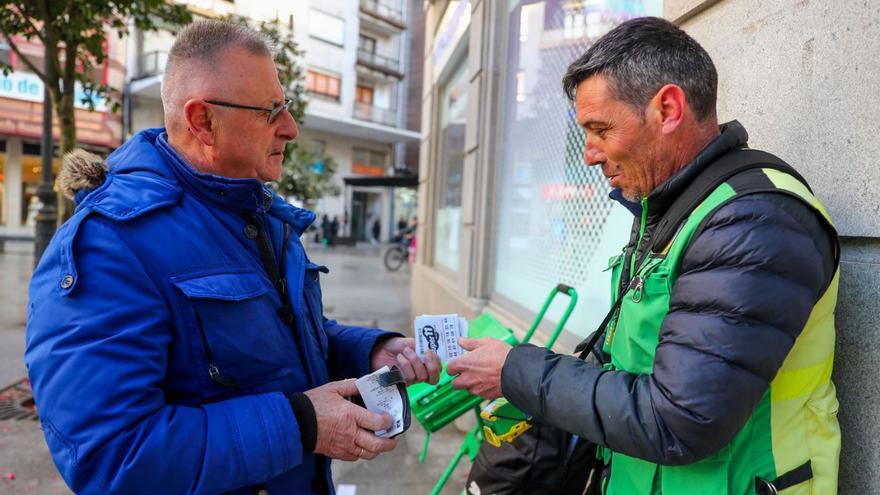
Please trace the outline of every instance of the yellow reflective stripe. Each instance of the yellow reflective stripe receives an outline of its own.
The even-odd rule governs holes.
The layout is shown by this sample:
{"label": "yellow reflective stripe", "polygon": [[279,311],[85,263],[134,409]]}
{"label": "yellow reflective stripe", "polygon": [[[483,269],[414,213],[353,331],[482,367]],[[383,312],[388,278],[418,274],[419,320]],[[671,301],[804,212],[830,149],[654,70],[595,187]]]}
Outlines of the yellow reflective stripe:
{"label": "yellow reflective stripe", "polygon": [[826,360],[833,352],[835,346],[834,311],[838,295],[839,281],[839,270],[834,276],[831,282],[823,295],[815,305],[801,333],[796,340],[781,368],[784,371],[809,367]]}
{"label": "yellow reflective stripe", "polygon": [[762,170],[776,187],[793,193],[801,197],[819,211],[829,223],[832,223],[829,215],[821,203],[809,190],[804,184],[792,176],[775,169],[765,168]]}
{"label": "yellow reflective stripe", "polygon": [[833,364],[833,352],[828,359],[809,367],[788,370],[781,370],[771,384],[771,402],[775,403],[786,400],[809,396],[821,385],[829,381],[831,376]]}

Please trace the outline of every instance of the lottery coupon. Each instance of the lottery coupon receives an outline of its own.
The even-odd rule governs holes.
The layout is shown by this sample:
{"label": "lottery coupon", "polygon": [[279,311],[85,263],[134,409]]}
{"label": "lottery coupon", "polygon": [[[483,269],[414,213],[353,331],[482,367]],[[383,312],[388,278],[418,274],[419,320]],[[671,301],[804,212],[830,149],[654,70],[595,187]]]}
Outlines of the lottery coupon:
{"label": "lottery coupon", "polygon": [[386,413],[392,417],[394,423],[390,429],[377,431],[374,433],[378,436],[389,438],[403,431],[405,427],[404,414],[404,401],[396,385],[382,386],[379,379],[381,375],[389,371],[389,366],[384,367],[370,374],[363,376],[356,380],[356,385],[365,406],[369,411],[381,414]]}
{"label": "lottery coupon", "polygon": [[416,352],[423,359],[427,350],[433,350],[444,363],[465,353],[458,342],[458,337],[467,337],[468,331],[468,323],[466,319],[456,314],[449,314],[445,315],[423,315],[416,318],[414,324],[416,343]]}

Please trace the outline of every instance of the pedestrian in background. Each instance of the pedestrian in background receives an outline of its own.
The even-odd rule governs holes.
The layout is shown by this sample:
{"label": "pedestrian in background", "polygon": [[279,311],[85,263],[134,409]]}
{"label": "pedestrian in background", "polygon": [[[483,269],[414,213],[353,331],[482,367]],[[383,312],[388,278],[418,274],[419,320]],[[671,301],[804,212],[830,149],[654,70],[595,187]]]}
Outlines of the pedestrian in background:
{"label": "pedestrian in background", "polygon": [[162,89],[166,128],[139,132],[104,162],[80,153],[70,157],[60,184],[78,203],[75,215],[59,229],[39,263],[31,283],[25,359],[49,450],[66,483],[77,493],[230,494],[332,494],[330,459],[370,459],[395,447],[396,440],[377,437],[373,431],[390,427],[390,418],[369,412],[345,399],[358,393],[353,379],[387,365],[399,365],[409,382],[438,379],[439,362],[434,354],[423,363],[415,354],[413,341],[393,332],[342,325],[324,317],[319,281],[328,269],[309,260],[298,238],[315,219],[314,213],[293,207],[263,184],[279,178],[285,144],[298,134],[266,38],[251,29],[209,19],[193,23],[179,33],[169,53]]}
{"label": "pedestrian in background", "polygon": [[831,380],[835,337],[834,318],[838,283],[839,241],[825,210],[793,168],[770,154],[747,148],[747,131],[735,120],[719,126],[716,113],[717,73],[708,53],[693,39],[670,22],[656,18],[640,18],[623,23],[602,37],[569,67],[562,83],[586,136],[585,163],[600,167],[612,186],[637,207],[630,242],[609,264],[615,303],[597,349],[581,348],[596,354],[599,364],[531,345],[510,346],[494,339],[463,339],[462,345],[471,352],[447,364],[455,385],[487,398],[504,397],[537,420],[598,444],[606,467],[602,484],[605,495],[765,495],[805,493],[832,495],[837,491],[840,439],[835,388]]}

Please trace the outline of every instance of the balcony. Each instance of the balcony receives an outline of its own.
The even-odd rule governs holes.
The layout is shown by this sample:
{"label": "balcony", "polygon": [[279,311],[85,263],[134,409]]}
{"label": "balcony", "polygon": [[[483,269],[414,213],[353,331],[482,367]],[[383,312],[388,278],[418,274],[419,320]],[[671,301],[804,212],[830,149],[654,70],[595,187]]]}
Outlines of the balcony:
{"label": "balcony", "polygon": [[403,79],[403,75],[400,71],[400,61],[396,59],[378,54],[359,48],[357,54],[357,63],[367,68],[381,72],[399,79]]}
{"label": "balcony", "polygon": [[353,114],[356,119],[365,120],[396,128],[397,121],[396,111],[393,109],[380,108],[367,103],[359,102],[355,102],[355,105]]}
{"label": "balcony", "polygon": [[140,70],[138,77],[140,78],[154,76],[164,73],[165,68],[168,56],[168,51],[152,51],[144,53],[141,57]]}
{"label": "balcony", "polygon": [[399,30],[404,30],[406,27],[402,10],[398,8],[392,7],[378,0],[360,0],[360,8],[361,12],[378,20],[388,24]]}

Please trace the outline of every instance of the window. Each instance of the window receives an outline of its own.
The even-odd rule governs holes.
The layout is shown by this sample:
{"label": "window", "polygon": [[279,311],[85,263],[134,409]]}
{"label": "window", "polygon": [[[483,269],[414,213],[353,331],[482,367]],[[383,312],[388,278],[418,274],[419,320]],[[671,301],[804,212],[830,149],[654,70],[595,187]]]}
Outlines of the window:
{"label": "window", "polygon": [[374,89],[371,87],[360,85],[356,85],[356,102],[368,105],[373,105],[374,99]]}
{"label": "window", "polygon": [[353,148],[353,154],[352,173],[373,176],[384,176],[388,155],[386,152],[360,148]]}
{"label": "window", "polygon": [[339,76],[326,73],[311,69],[308,69],[306,76],[306,88],[309,93],[323,96],[338,100],[340,95],[340,84],[341,80]]}
{"label": "window", "polygon": [[314,139],[310,141],[310,150],[314,157],[319,158],[323,157],[326,152],[326,141],[322,140]]}
{"label": "window", "polygon": [[340,46],[344,46],[345,34],[345,29],[344,19],[324,13],[314,9],[310,11],[309,20],[309,33],[311,37]]}
{"label": "window", "polygon": [[457,272],[459,268],[459,248],[461,221],[462,183],[465,142],[466,110],[468,102],[467,60],[463,59],[459,63],[441,89],[440,111],[438,204],[434,246],[435,263]]}
{"label": "window", "polygon": [[[562,93],[559,83],[568,65],[592,43],[595,33],[590,26],[602,26],[602,32],[633,16],[663,14],[660,0],[637,2],[534,2],[530,0],[512,0],[507,22],[521,35],[523,17],[530,19],[526,42],[508,44],[503,79],[509,81],[499,106],[505,112],[501,117],[500,169],[497,174],[493,290],[497,298],[536,314],[549,290],[561,281],[580,291],[580,300],[567,325],[571,340],[594,330],[610,305],[609,272],[605,271],[609,258],[619,253],[628,238],[633,215],[607,199],[609,187],[600,169],[584,165],[584,134],[577,124],[571,104]],[[557,322],[565,305],[550,306],[547,317]]]}
{"label": "window", "polygon": [[359,50],[369,53],[374,54],[376,53],[376,39],[366,36],[360,34],[359,41]]}

